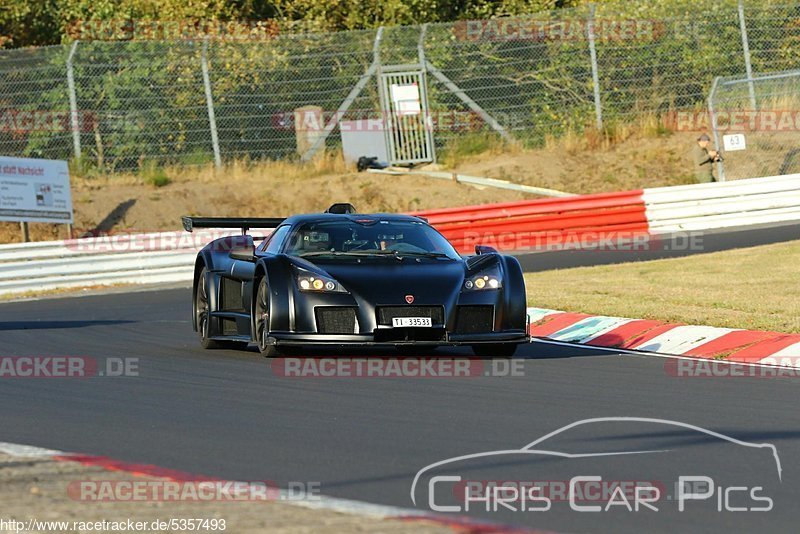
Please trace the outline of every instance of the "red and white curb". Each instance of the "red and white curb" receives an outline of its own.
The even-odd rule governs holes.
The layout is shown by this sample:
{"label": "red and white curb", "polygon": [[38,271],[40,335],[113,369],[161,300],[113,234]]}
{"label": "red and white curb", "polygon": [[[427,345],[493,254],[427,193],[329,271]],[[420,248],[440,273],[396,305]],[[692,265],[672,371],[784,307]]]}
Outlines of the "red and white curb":
{"label": "red and white curb", "polygon": [[719,360],[729,362],[785,367],[800,367],[800,334],[795,334],[667,323],[662,321],[634,319],[565,312],[550,309],[528,308],[531,336],[562,342],[667,355]]}
{"label": "red and white curb", "polygon": [[[468,532],[472,534],[507,533],[546,534],[545,531],[494,523],[457,515],[449,516],[413,509],[319,495],[306,499],[289,498],[285,490],[280,490],[280,497],[274,500],[288,505],[360,516],[378,520],[420,521],[436,524],[450,528],[456,532]],[[126,472],[134,476],[155,477],[181,482],[220,481],[219,479],[161,467],[153,465],[132,463],[113,459],[108,457],[72,453],[26,445],[4,442],[0,442],[0,452],[14,457],[35,458],[49,458],[56,461],[73,462],[88,466],[99,467],[108,471]]]}

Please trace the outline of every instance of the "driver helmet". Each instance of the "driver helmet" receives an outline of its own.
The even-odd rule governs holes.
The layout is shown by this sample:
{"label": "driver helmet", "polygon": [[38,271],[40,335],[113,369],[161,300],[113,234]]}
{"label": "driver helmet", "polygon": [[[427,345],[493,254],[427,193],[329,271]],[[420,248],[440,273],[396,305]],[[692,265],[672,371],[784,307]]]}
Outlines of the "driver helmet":
{"label": "driver helmet", "polygon": [[381,250],[386,250],[393,245],[402,241],[404,235],[400,234],[378,234],[378,242]]}

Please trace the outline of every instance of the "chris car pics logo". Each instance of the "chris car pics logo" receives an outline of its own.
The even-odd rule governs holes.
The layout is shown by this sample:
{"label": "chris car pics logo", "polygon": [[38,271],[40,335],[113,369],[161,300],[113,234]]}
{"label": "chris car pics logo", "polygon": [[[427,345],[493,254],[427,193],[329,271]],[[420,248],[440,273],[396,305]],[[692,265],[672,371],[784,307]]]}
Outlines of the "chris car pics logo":
{"label": "chris car pics logo", "polygon": [[[679,513],[708,506],[718,512],[767,512],[773,509],[774,503],[770,490],[782,482],[782,470],[777,448],[772,443],[753,443],[687,423],[663,419],[632,417],[603,417],[581,420],[564,426],[519,448],[480,452],[449,458],[427,465],[417,472],[411,485],[410,496],[413,505],[441,513],[466,513],[478,510],[486,512],[547,512],[566,503],[571,511],[578,513],[599,513],[621,511],[633,513],[651,513],[673,507]],[[644,449],[632,448],[599,452],[561,451],[555,438],[566,439],[574,450],[575,436],[567,431],[591,425],[620,424],[663,425],[666,437],[683,432],[727,446],[762,451],[768,470],[758,472],[758,481],[748,483],[732,483],[729,478],[715,479],[702,463],[681,462],[681,448],[673,449],[669,440],[664,446]],[[668,465],[670,470],[668,477],[660,478],[652,476],[659,470],[641,471],[641,476],[623,479],[610,479],[597,475],[602,470],[593,468],[605,458],[617,468],[621,466],[628,468],[620,472],[639,473],[633,462],[625,467],[626,459],[642,458],[645,466]],[[538,469],[552,468],[559,460],[576,461],[585,472],[577,472],[557,479],[535,476],[525,478],[522,465]],[[511,479],[501,476],[492,477],[491,469],[514,464],[514,472],[523,478]],[[661,464],[653,461],[653,457],[666,454],[678,455]],[[736,473],[728,464],[725,474]],[[565,464],[560,473],[572,466]]]}

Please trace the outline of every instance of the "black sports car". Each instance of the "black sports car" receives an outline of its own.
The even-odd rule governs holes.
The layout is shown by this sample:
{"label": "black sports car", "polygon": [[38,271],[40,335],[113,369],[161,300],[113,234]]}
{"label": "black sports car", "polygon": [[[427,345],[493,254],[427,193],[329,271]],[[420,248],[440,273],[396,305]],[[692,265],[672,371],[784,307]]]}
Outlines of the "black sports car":
{"label": "black sports car", "polygon": [[[241,228],[244,235],[226,237],[212,241],[198,253],[194,271],[193,298],[193,324],[204,348],[256,343],[264,356],[273,357],[290,348],[300,346],[420,346],[469,345],[480,356],[512,356],[518,344],[529,341],[524,280],[518,260],[487,247],[477,247],[475,256],[461,257],[447,240],[421,217],[395,214],[358,214],[350,204],[334,204],[326,213],[298,215],[283,219],[183,218],[184,228]],[[257,245],[247,231],[252,228],[276,228]]]}

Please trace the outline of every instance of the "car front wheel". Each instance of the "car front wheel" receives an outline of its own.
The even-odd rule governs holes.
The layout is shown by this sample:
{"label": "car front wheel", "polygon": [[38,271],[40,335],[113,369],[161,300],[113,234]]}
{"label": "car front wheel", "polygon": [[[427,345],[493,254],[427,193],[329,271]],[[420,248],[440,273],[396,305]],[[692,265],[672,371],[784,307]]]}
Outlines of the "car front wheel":
{"label": "car front wheel", "polygon": [[268,344],[269,332],[269,289],[265,277],[260,280],[257,291],[255,305],[253,309],[256,335],[255,337],[260,353],[267,358],[273,358],[279,356],[280,352],[275,344]]}

